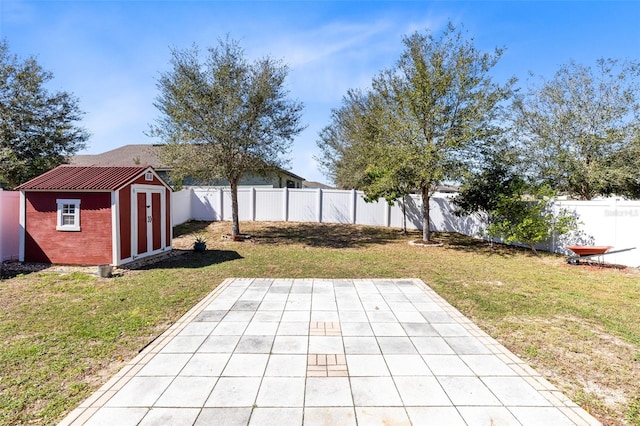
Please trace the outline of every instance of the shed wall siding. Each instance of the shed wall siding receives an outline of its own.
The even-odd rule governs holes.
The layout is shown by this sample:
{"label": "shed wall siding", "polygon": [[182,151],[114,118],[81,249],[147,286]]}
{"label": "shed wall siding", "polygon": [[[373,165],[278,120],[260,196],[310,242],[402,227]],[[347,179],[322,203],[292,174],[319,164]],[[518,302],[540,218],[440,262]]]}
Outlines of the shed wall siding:
{"label": "shed wall siding", "polygon": [[120,190],[119,192],[120,238],[120,260],[131,258],[132,254],[131,247],[132,242],[131,241],[131,187],[128,185]]}
{"label": "shed wall siding", "polygon": [[164,186],[164,184],[154,175],[152,181],[149,181],[145,180],[145,177],[143,173],[139,178],[135,179],[131,184],[153,185],[159,185]]}
{"label": "shed wall siding", "polygon": [[165,226],[165,233],[166,231],[165,240],[165,245],[168,247],[172,246],[172,234],[171,203],[171,192],[169,189],[165,189],[166,212],[165,221],[166,221]]}
{"label": "shed wall siding", "polygon": [[[25,261],[65,264],[99,264],[112,263],[112,235],[111,212],[111,196],[109,192],[99,193],[55,192],[26,192]],[[80,199],[80,220],[81,232],[56,231],[56,199]]]}

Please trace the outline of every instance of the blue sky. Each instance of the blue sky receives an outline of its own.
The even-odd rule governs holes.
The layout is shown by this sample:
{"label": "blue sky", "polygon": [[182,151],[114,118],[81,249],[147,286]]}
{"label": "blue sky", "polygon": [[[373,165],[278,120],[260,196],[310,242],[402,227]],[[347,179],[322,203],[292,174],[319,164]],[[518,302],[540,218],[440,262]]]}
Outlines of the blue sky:
{"label": "blue sky", "polygon": [[0,36],[8,41],[11,51],[22,57],[34,55],[42,66],[55,74],[50,89],[69,91],[79,98],[81,108],[86,114],[82,123],[92,135],[85,153],[100,153],[126,144],[158,142],[142,134],[159,114],[152,104],[158,93],[156,83],[160,73],[168,69],[170,47],[185,48],[195,43],[203,50],[228,34],[241,42],[249,60],[267,56],[280,59],[291,67],[287,85],[292,96],[305,104],[303,122],[309,127],[294,140],[289,170],[307,179],[326,182],[312,157],[318,154],[316,143],[320,129],[329,123],[331,109],[339,106],[342,97],[349,88],[365,87],[378,72],[393,65],[402,52],[402,36],[417,31],[440,31],[450,21],[464,28],[480,50],[489,51],[497,47],[507,48],[503,57],[492,73],[497,82],[516,76],[523,87],[531,72],[548,79],[563,65],[571,60],[590,65],[601,57],[640,60],[640,1],[472,1],[259,1],[58,1],[54,0],[26,1],[1,0],[0,5]]}

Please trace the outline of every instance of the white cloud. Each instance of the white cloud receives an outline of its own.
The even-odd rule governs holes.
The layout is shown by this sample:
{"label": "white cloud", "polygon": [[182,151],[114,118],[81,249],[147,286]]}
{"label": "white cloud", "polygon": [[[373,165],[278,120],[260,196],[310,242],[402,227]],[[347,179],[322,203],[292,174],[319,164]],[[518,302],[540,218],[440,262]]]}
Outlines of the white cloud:
{"label": "white cloud", "polygon": [[356,18],[349,21],[337,19],[320,26],[307,29],[288,28],[280,34],[277,33],[266,39],[254,40],[261,50],[277,58],[281,58],[291,67],[290,82],[293,94],[304,100],[326,102],[336,102],[351,88],[367,88],[372,78],[381,71],[392,66],[399,56],[403,48],[401,41],[403,36],[416,31],[423,31],[428,28],[436,31],[446,26],[447,18],[428,15],[422,19],[407,18],[410,12],[395,12],[380,16]]}
{"label": "white cloud", "polygon": [[400,39],[392,40],[386,36],[393,27],[393,23],[384,18],[368,23],[351,23],[335,22],[305,31],[298,31],[275,37],[260,47],[276,58],[281,58],[290,68],[290,84],[294,95],[306,101],[319,101],[323,102],[339,100],[349,88],[362,86],[368,84],[373,76],[382,68],[388,66],[384,60],[398,43]]}
{"label": "white cloud", "polygon": [[284,57],[287,63],[292,67],[302,67],[322,63],[327,60],[333,61],[335,57],[351,57],[362,54],[362,47],[372,43],[375,37],[388,31],[391,25],[386,19],[370,23],[346,23],[334,22],[315,29],[289,34],[274,40],[266,47],[276,57]]}

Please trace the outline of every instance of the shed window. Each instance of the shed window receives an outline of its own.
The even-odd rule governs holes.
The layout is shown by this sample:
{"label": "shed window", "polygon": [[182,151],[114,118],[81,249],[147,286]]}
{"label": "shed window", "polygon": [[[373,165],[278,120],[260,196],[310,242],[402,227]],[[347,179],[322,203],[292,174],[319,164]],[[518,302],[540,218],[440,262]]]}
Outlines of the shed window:
{"label": "shed window", "polygon": [[61,231],[80,231],[80,199],[56,199],[57,207],[57,223],[56,230]]}

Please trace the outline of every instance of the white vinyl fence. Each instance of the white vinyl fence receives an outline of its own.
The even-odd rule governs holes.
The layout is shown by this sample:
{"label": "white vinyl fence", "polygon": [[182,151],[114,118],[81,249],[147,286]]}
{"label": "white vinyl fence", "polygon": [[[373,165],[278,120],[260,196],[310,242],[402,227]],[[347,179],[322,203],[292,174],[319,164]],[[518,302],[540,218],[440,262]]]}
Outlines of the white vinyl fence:
{"label": "white vinyl fence", "polygon": [[[333,190],[253,188],[240,188],[239,193],[239,218],[244,221],[276,221],[340,223],[395,227],[402,227],[402,207],[397,203],[390,207],[385,201],[366,203],[361,192]],[[634,267],[640,267],[640,201],[609,198],[590,201],[557,201],[556,206],[575,213],[579,222],[579,230],[551,242],[547,246],[548,250],[566,253],[566,245],[595,245],[612,246],[612,251],[635,247],[637,249],[603,256],[602,261]],[[172,193],[172,220],[175,225],[191,220],[218,221],[231,219],[231,197],[228,189],[194,188]],[[437,194],[430,201],[432,231],[457,232],[472,236],[480,236],[486,224],[478,217],[457,217],[453,215],[451,195]],[[0,191],[0,261],[17,259],[19,254],[19,192]],[[421,198],[417,196],[407,197],[407,227],[411,229],[421,229]]]}
{"label": "white vinyl fence", "polygon": [[[402,228],[403,220],[402,208],[399,202],[390,207],[384,200],[372,203],[365,203],[362,192],[353,191],[313,189],[240,188],[238,193],[239,215],[241,221],[273,221],[338,223],[381,226]],[[566,245],[604,245],[613,246],[612,251],[635,247],[637,249],[601,257],[603,261],[634,267],[640,266],[640,201],[630,201],[613,198],[592,201],[558,201],[555,206],[575,213],[579,223],[579,230],[543,245],[543,249],[567,254]],[[193,188],[173,193],[172,212],[174,225],[190,220],[216,221],[231,220],[231,198],[229,189],[211,188]],[[453,214],[452,195],[436,193],[429,201],[432,231],[455,232],[476,237],[481,236],[487,224],[479,216],[458,217]],[[407,210],[407,228],[412,229],[422,229],[421,196],[413,195],[406,198]]]}
{"label": "white vinyl fence", "polygon": [[0,262],[17,259],[19,255],[19,212],[20,192],[0,191]]}
{"label": "white vinyl fence", "polygon": [[611,252],[635,247],[636,249],[602,256],[601,260],[615,264],[636,267],[640,267],[640,200],[626,200],[614,197],[599,200],[583,201],[557,201],[557,206],[575,214],[579,223],[578,231],[561,237],[557,241],[553,241],[550,249],[555,252],[566,253],[565,245],[583,245],[612,246]]}
{"label": "white vinyl fence", "polygon": [[[278,188],[239,188],[238,193],[239,217],[240,221],[269,221],[337,223],[394,227],[402,228],[403,222],[402,206],[398,202],[391,206],[384,200],[371,203],[364,202],[363,192],[350,190],[296,189]],[[231,220],[231,195],[229,189],[207,188],[193,188],[174,193],[172,213],[175,225],[190,219],[208,221]],[[430,201],[432,230],[446,232],[458,232],[469,235],[477,235],[483,228],[481,221],[471,217],[459,218],[452,214],[451,200],[445,194],[435,194]],[[407,229],[422,229],[421,197],[416,195],[406,197]]]}

